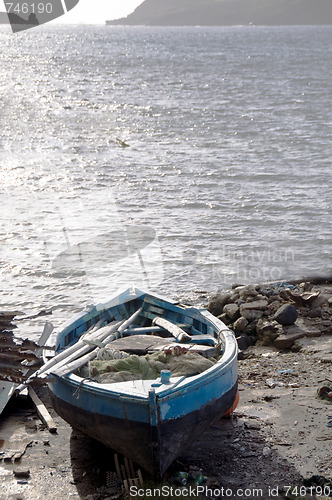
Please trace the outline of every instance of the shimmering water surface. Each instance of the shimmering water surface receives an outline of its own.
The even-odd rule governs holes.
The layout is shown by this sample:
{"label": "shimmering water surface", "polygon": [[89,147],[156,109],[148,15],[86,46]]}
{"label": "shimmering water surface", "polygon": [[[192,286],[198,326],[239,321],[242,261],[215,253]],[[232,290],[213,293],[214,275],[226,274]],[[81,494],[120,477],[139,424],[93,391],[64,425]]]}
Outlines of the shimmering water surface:
{"label": "shimmering water surface", "polygon": [[105,300],[120,287],[134,283],[171,296],[194,296],[194,290],[212,291],[232,284],[295,278],[310,275],[325,275],[331,272],[332,26],[280,27],[161,28],[46,25],[14,35],[7,26],[0,27],[0,100],[1,116],[0,183],[1,217],[0,224],[1,308],[15,308],[26,312],[53,307],[55,324],[85,304]]}

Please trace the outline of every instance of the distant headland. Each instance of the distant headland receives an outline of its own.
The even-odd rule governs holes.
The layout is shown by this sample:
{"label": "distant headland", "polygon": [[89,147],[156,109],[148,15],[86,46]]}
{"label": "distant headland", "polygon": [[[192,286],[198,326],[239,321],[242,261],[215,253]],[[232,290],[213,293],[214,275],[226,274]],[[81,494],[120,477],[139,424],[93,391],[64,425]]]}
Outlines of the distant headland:
{"label": "distant headland", "polygon": [[188,0],[184,1],[174,0],[145,0],[133,13],[124,18],[106,21],[106,25],[139,25],[162,26],[199,26],[260,25],[332,25],[332,0]]}
{"label": "distant headland", "polygon": [[29,19],[25,19],[15,14],[11,13],[7,14],[6,12],[0,12],[0,24],[9,24],[13,25],[35,26],[39,24],[38,20],[35,14],[31,13],[28,18]]}

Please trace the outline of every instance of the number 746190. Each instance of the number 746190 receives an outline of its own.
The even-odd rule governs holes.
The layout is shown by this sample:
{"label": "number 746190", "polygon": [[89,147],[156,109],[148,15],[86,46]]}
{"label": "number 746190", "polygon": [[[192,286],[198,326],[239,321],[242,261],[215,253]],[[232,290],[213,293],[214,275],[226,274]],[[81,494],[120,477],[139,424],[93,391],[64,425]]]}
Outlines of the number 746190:
{"label": "number 746190", "polygon": [[34,2],[29,3],[27,2],[22,3],[20,2],[5,2],[7,13],[14,13],[18,15],[23,14],[45,14],[43,13],[51,14],[53,9],[52,3]]}

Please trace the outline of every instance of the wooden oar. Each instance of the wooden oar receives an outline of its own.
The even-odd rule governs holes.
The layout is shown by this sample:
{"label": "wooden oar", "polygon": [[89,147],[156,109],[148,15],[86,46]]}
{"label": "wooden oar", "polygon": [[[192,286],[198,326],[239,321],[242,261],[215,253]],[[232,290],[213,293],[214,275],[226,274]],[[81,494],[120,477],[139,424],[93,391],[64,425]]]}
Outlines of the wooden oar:
{"label": "wooden oar", "polygon": [[112,328],[109,328],[107,332],[93,339],[86,337],[83,341],[83,345],[78,349],[63,358],[56,363],[51,366],[47,367],[43,372],[38,374],[38,378],[43,378],[50,373],[54,373],[54,366],[58,369],[62,366],[82,356],[90,351],[96,347],[96,345],[100,345],[104,340],[117,331],[121,324],[121,322],[117,322],[113,324]]}
{"label": "wooden oar", "polygon": [[[84,342],[84,338],[92,341],[94,340],[98,340],[98,338],[102,332],[106,336],[116,330],[118,326],[120,326],[121,322],[116,322],[115,324],[113,323],[111,327],[108,325],[102,329],[101,328],[88,334],[84,334],[76,343],[69,347],[52,358],[47,362],[38,370],[31,375],[25,382],[17,387],[15,391],[20,392],[35,378],[39,377],[53,366],[59,363],[73,354],[77,352],[81,352],[81,348],[89,349],[88,345]],[[105,319],[98,321],[99,325],[103,323]],[[107,333],[105,333],[105,328],[107,328]]]}
{"label": "wooden oar", "polygon": [[[134,322],[137,317],[142,311],[142,307],[134,313],[129,319],[118,322],[115,324],[105,332],[101,333],[101,330],[105,330],[105,327],[87,336],[81,340],[81,339],[75,344],[54,357],[39,370],[30,376],[17,390],[22,390],[26,384],[30,383],[37,378],[43,378],[52,373],[57,373],[60,369],[62,367],[71,365],[75,359],[84,357],[85,354],[94,349],[93,341],[102,342],[106,344],[122,335],[122,333],[128,326]],[[77,344],[79,344],[78,348],[74,349]],[[69,369],[66,373],[68,373],[73,370]],[[118,335],[113,335],[116,331]]]}
{"label": "wooden oar", "polygon": [[82,366],[96,357],[99,349],[104,347],[111,342],[121,337],[123,332],[133,323],[142,310],[142,307],[137,311],[129,318],[121,324],[114,334],[108,336],[101,344],[94,348],[92,352],[88,352],[88,353],[70,362],[70,360],[66,360],[55,366],[47,372],[55,375],[63,376],[71,372],[76,370]]}

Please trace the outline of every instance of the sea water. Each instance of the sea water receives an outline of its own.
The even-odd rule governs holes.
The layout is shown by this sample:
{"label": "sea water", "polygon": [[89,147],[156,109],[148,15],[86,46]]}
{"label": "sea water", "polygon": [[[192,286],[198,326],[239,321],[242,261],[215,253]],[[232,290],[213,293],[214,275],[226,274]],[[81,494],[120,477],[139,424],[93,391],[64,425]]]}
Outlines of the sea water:
{"label": "sea water", "polygon": [[56,325],[86,304],[107,300],[115,291],[133,284],[173,297],[195,298],[195,293],[227,288],[234,283],[253,283],[331,274],[332,40],[332,26],[244,27],[133,27],[45,25],[13,35],[8,26],[0,26],[0,200],[1,204],[0,237],[1,309],[17,309],[27,313],[51,308]]}

